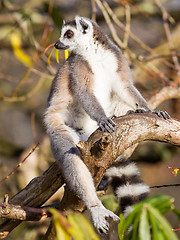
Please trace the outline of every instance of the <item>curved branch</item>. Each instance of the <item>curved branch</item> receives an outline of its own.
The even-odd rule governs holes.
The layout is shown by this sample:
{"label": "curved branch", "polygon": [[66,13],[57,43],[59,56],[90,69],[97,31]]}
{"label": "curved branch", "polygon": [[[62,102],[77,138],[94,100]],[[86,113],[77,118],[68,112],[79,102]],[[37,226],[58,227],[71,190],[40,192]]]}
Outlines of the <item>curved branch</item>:
{"label": "curved branch", "polygon": [[180,97],[180,86],[179,88],[177,87],[168,86],[163,88],[159,91],[159,92],[152,97],[151,98],[148,102],[149,105],[151,109],[154,109],[164,101],[170,99],[179,99]]}
{"label": "curved branch", "polygon": [[[87,142],[80,142],[78,146],[81,152],[83,161],[84,161],[91,173],[94,179],[95,185],[98,186],[107,168],[112,164],[115,159],[131,146],[142,141],[151,140],[166,142],[180,147],[180,122],[173,119],[167,120],[157,117],[155,114],[147,113],[141,114],[132,114],[119,117],[114,120],[116,125],[114,134],[104,133],[97,129],[89,138]],[[39,207],[51,197],[64,183],[61,172],[56,163],[53,163],[47,171],[44,172],[42,176],[34,179],[23,189],[12,198],[9,202],[12,204],[17,204],[34,207]],[[21,221],[17,220],[7,220],[0,225],[0,240],[7,236],[9,232],[13,230]],[[66,198],[62,203],[63,208],[68,208],[79,204],[79,201],[75,201],[74,194],[73,197]]]}

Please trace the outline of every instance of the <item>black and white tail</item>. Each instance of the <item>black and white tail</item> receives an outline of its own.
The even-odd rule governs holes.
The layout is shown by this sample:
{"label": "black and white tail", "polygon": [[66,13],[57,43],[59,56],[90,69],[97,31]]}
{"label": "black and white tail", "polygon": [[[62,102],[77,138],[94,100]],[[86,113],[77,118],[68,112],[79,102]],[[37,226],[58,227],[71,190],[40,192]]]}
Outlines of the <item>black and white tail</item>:
{"label": "black and white tail", "polygon": [[124,214],[126,216],[133,210],[131,206],[132,205],[136,203],[138,203],[147,197],[149,192],[149,188],[140,178],[140,173],[138,169],[135,164],[135,163],[128,161],[121,161],[123,160],[115,162],[106,172],[106,177],[108,181],[108,184],[111,184],[115,195],[120,202],[121,210]]}

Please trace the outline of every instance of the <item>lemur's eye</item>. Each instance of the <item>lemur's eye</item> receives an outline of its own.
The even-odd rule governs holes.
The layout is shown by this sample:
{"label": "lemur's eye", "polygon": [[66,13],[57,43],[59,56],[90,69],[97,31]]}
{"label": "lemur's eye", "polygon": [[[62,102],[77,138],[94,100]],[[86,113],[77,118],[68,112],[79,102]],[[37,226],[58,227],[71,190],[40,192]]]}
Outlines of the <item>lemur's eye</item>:
{"label": "lemur's eye", "polygon": [[69,30],[68,29],[64,35],[64,37],[69,39],[73,37],[74,34],[73,31]]}

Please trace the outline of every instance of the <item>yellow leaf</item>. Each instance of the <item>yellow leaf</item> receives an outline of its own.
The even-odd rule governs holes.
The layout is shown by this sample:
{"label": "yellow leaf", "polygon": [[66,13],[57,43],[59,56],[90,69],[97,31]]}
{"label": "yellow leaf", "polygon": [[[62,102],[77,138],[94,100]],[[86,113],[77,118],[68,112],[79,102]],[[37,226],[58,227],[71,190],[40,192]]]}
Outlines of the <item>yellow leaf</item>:
{"label": "yellow leaf", "polygon": [[173,176],[177,176],[177,174],[179,170],[180,169],[174,169],[172,173],[175,175]]}
{"label": "yellow leaf", "polygon": [[81,232],[81,234],[84,238],[86,240],[100,240],[98,236],[95,232],[92,225],[89,221],[83,214],[79,213],[75,213],[71,215],[71,222],[74,227],[72,220],[72,217],[76,223],[77,226],[76,226],[78,233]]}
{"label": "yellow leaf", "polygon": [[56,60],[58,64],[59,62],[59,54],[58,56],[59,51],[60,50],[56,49]]}
{"label": "yellow leaf", "polygon": [[17,33],[12,33],[10,36],[10,40],[13,50],[13,51],[15,55],[22,63],[28,67],[34,66],[33,65],[33,63],[29,56],[22,50],[21,45],[21,36],[20,34],[16,32]]}
{"label": "yellow leaf", "polygon": [[62,215],[58,210],[51,208],[48,210],[51,212],[52,216],[52,220],[54,224],[56,231],[56,236],[57,240],[71,240],[71,236],[73,235],[73,229],[71,225],[65,216]]}
{"label": "yellow leaf", "polygon": [[48,58],[48,63],[51,68],[50,60],[52,55],[52,54],[54,50],[54,47],[50,52]]}
{"label": "yellow leaf", "polygon": [[69,51],[67,50],[64,51],[65,55],[65,61],[69,56]]}

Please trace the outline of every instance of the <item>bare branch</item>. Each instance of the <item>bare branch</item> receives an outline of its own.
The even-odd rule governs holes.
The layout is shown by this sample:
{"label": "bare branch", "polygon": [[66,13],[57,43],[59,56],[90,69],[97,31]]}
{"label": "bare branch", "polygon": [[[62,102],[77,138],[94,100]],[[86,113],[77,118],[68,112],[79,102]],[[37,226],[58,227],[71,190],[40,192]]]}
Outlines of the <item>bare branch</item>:
{"label": "bare branch", "polygon": [[25,221],[23,220],[30,221],[38,221],[51,215],[44,209],[28,207],[25,206],[25,207],[19,205],[15,205],[6,203],[0,203],[0,217],[3,218],[9,219],[20,220]]}
{"label": "bare branch", "polygon": [[[125,32],[126,31],[126,27],[117,17],[110,7],[107,2],[103,0],[103,4],[105,8],[108,13],[112,18],[113,20],[117,25],[117,26]],[[152,53],[153,50],[143,42],[130,31],[129,34],[129,36],[143,48],[147,51],[147,52]]]}
{"label": "bare branch", "polygon": [[180,187],[180,184],[165,184],[167,185],[162,185],[152,186],[149,188],[158,188],[171,187]]}
{"label": "bare branch", "polygon": [[148,102],[149,105],[151,109],[154,109],[159,105],[166,100],[171,99],[179,99],[180,97],[180,88],[176,87],[169,86],[162,88],[157,94],[152,97],[151,98]]}
{"label": "bare branch", "polygon": [[124,37],[123,43],[123,47],[125,50],[128,46],[128,41],[130,33],[131,21],[131,12],[130,7],[127,3],[125,6],[126,22]]}
{"label": "bare branch", "polygon": [[96,12],[97,12],[95,0],[91,0],[92,16],[93,17],[91,17],[93,21],[96,21]]}
{"label": "bare branch", "polygon": [[170,50],[172,55],[172,59],[177,72],[177,75],[180,76],[180,66],[177,55],[176,54],[176,50],[174,49],[174,45],[170,29],[168,22],[169,15],[167,11],[165,9],[161,4],[159,0],[155,0],[155,1],[157,5],[160,9],[161,10],[164,23],[164,28],[168,42]]}
{"label": "bare branch", "polygon": [[14,174],[14,173],[26,160],[36,149],[39,145],[40,143],[39,141],[36,145],[29,153],[15,168],[3,179],[0,181],[0,185],[6,180],[13,174]]}
{"label": "bare branch", "polygon": [[114,27],[110,18],[107,11],[106,10],[104,6],[100,0],[95,0],[98,6],[102,12],[104,16],[106,22],[109,27],[110,30],[113,38],[117,44],[118,45],[121,47],[119,48],[123,48],[123,44],[119,37],[118,36],[115,28]]}

